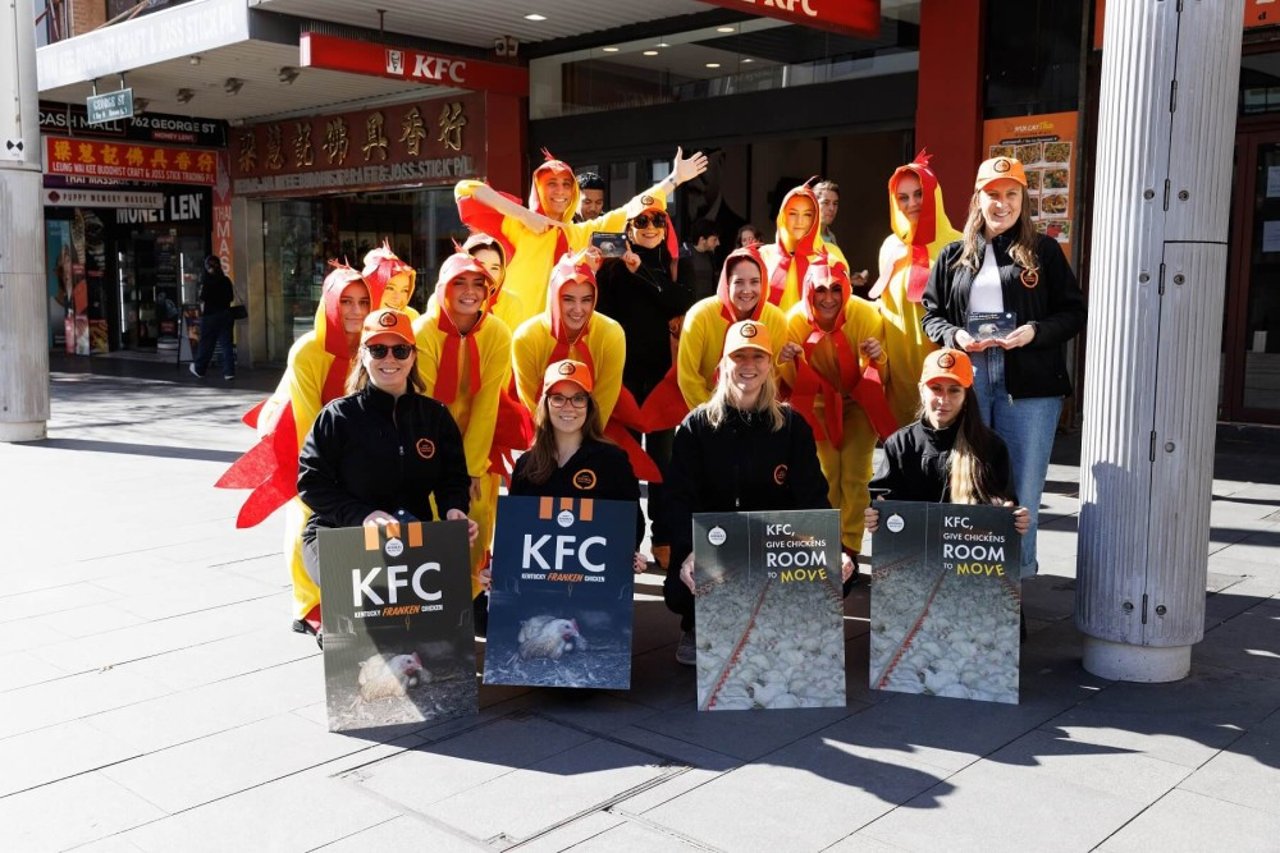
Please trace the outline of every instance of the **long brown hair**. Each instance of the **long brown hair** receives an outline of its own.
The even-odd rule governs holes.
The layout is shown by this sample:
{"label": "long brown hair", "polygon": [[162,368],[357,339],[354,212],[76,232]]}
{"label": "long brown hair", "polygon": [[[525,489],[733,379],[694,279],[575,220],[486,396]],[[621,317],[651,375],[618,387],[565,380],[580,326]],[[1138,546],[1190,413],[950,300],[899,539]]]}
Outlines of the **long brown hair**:
{"label": "long brown hair", "polygon": [[[983,236],[985,224],[981,210],[981,200],[983,193],[980,189],[971,198],[968,215],[963,232],[961,253],[951,268],[968,267],[975,275],[982,266],[986,240]],[[1021,189],[1021,208],[1019,218],[1012,228],[1014,237],[1009,253],[1015,263],[1027,270],[1038,270],[1039,265],[1036,250],[1039,238],[1029,214],[1029,195],[1024,185]]]}
{"label": "long brown hair", "polygon": [[1000,440],[982,420],[972,388],[966,388],[964,402],[956,418],[957,433],[947,461],[950,502],[961,504],[991,504],[1010,499],[1008,483],[998,481],[995,471],[989,460],[993,457]]}
{"label": "long brown hair", "polygon": [[[548,395],[544,393],[535,413],[535,435],[533,445],[525,455],[528,459],[523,473],[533,484],[540,485],[548,481],[559,467],[554,428],[551,423]],[[582,430],[584,443],[589,441],[610,442],[604,437],[598,407],[592,395],[588,393],[586,415]]]}
{"label": "long brown hair", "polygon": [[[362,356],[358,355],[348,375],[345,386],[345,390],[348,395],[353,394],[366,388],[370,383],[369,373]],[[408,377],[408,390],[414,393],[426,394],[426,385],[417,368],[417,353],[415,347],[415,354],[411,361]]]}

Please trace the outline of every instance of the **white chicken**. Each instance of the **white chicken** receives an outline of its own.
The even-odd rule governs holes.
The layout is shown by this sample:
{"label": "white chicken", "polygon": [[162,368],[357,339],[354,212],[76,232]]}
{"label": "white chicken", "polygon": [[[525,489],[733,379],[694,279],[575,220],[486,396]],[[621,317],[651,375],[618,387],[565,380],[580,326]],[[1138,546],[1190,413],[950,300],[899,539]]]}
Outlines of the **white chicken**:
{"label": "white chicken", "polygon": [[585,650],[586,642],[579,630],[576,620],[552,617],[547,615],[539,615],[523,621],[517,638],[519,645],[519,657],[522,661],[532,658],[547,658],[558,661],[566,651]]}
{"label": "white chicken", "polygon": [[410,654],[375,654],[361,663],[358,677],[361,699],[366,702],[372,702],[383,698],[404,697],[408,689],[431,681],[431,675],[423,666],[417,652]]}

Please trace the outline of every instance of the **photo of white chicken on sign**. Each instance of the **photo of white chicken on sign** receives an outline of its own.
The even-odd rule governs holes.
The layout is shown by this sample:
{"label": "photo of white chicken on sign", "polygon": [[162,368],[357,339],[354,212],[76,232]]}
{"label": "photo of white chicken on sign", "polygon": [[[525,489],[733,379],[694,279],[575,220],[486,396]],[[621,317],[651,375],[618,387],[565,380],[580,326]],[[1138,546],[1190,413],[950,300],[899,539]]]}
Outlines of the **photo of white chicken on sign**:
{"label": "photo of white chicken on sign", "polygon": [[327,708],[330,732],[419,723],[478,713],[478,706],[466,522],[453,521],[323,530],[318,535],[323,594],[322,610]]}
{"label": "photo of white chicken on sign", "polygon": [[552,687],[626,689],[630,686],[635,505],[624,501],[520,496],[505,496],[499,499],[484,671],[484,683]]}

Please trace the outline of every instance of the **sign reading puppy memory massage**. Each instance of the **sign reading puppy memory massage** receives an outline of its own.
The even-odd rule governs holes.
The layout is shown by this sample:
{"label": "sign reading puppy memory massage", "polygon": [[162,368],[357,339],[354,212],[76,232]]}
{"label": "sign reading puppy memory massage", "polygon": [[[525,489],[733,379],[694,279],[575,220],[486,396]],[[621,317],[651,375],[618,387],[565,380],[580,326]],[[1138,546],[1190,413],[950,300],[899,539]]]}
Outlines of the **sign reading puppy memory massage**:
{"label": "sign reading puppy memory massage", "polygon": [[913,502],[877,501],[881,521],[873,539],[873,577],[870,612],[870,687],[877,689],[1010,703],[1018,703],[1020,636],[1020,542],[1010,509],[1001,507]]}
{"label": "sign reading puppy memory massage", "polygon": [[625,689],[630,687],[634,574],[632,569],[638,508],[630,502],[567,498],[506,496],[499,498],[484,675],[485,684]]}
{"label": "sign reading puppy memory massage", "polygon": [[467,525],[461,520],[318,531],[318,546],[321,570],[324,663],[329,730],[340,731],[430,721],[478,713]]}
{"label": "sign reading puppy memory massage", "polygon": [[839,519],[838,510],[695,514],[693,532],[696,598],[698,710],[760,709],[845,706],[846,694]]}

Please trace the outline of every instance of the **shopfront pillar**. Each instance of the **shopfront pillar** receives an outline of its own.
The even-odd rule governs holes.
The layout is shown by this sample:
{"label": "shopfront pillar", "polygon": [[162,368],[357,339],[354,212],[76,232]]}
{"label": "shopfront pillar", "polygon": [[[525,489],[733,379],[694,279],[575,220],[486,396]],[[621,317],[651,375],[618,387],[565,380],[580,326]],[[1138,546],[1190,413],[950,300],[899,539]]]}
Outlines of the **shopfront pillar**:
{"label": "shopfront pillar", "polygon": [[0,441],[26,441],[44,438],[49,412],[48,300],[46,287],[41,185],[42,180],[32,0],[17,0],[0,6],[0,363]]}
{"label": "shopfront pillar", "polygon": [[1084,395],[1076,624],[1085,635],[1084,667],[1109,679],[1152,682],[1178,680],[1189,673],[1192,646],[1203,638],[1207,558],[1234,129],[1241,46],[1242,0],[1136,0],[1107,4],[1096,160],[1089,316],[1086,359],[1092,377]]}

